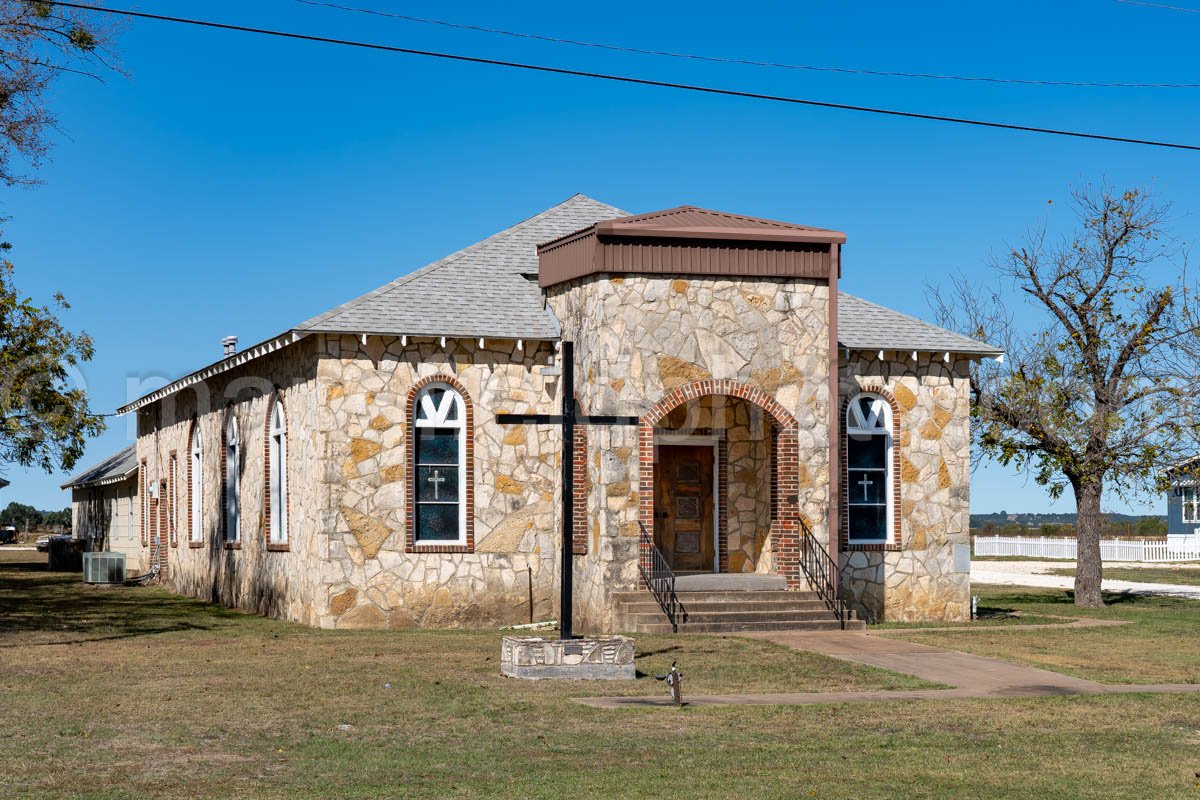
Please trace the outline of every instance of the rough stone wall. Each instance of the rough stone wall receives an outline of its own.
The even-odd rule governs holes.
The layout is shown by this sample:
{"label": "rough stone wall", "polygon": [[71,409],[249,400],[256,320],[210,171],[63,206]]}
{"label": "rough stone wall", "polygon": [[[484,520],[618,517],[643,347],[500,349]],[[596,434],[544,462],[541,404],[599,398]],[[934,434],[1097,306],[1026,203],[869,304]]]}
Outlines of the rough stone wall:
{"label": "rough stone wall", "polygon": [[844,544],[840,556],[843,585],[860,614],[890,621],[957,620],[969,619],[969,500],[970,454],[968,361],[960,358],[945,362],[940,354],[880,360],[872,354],[853,352],[842,363],[839,392],[841,403],[861,391],[882,390],[893,398],[899,410],[898,466],[900,474],[900,546],[862,550]]}
{"label": "rough stone wall", "polygon": [[[548,289],[549,302],[564,326],[564,338],[574,340],[581,402],[590,414],[642,415],[671,390],[708,378],[735,380],[760,388],[787,409],[799,423],[799,459],[807,468],[799,506],[817,538],[825,542],[828,481],[828,286],[820,280],[732,280],[677,276],[597,275]],[[606,630],[611,627],[610,593],[637,589],[638,485],[639,467],[636,429],[608,428],[591,435],[591,447],[601,449],[591,474],[596,544],[587,555],[576,559],[577,617],[581,629]]]}
{"label": "rough stone wall", "polygon": [[[168,478],[170,453],[175,452],[179,463],[175,506],[162,509],[168,524],[175,527],[174,537],[164,530],[162,538],[176,543],[165,548],[168,563],[166,585],[182,594],[309,625],[318,623],[321,590],[316,570],[310,568],[326,545],[318,521],[322,440],[318,431],[315,386],[317,337],[294,344],[198,384],[138,411],[138,459],[147,461],[150,483]],[[290,548],[286,551],[267,551],[263,512],[266,484],[263,458],[269,395],[275,386],[283,389],[288,428],[288,467]],[[226,404],[230,402],[239,422],[241,445],[240,498],[241,543],[238,549],[226,548],[222,535],[221,440]],[[202,542],[198,548],[190,546],[187,509],[188,436],[193,414],[197,417],[203,444]],[[148,563],[148,548],[141,547],[142,568]]]}
{"label": "rough stone wall", "polygon": [[[319,425],[325,471],[318,525],[327,532],[327,544],[312,567],[321,588],[315,607],[321,627],[484,627],[552,618],[557,607],[558,497],[560,438],[553,426],[500,426],[494,419],[498,413],[550,413],[557,410],[558,381],[540,371],[554,356],[551,344],[528,342],[519,350],[516,342],[460,339],[410,339],[406,346],[399,337],[378,337],[328,336],[319,357],[316,386],[320,404]],[[414,552],[406,548],[406,508],[410,495],[405,464],[410,452],[406,436],[407,402],[415,383],[430,376],[449,376],[463,386],[473,409],[474,552]]]}

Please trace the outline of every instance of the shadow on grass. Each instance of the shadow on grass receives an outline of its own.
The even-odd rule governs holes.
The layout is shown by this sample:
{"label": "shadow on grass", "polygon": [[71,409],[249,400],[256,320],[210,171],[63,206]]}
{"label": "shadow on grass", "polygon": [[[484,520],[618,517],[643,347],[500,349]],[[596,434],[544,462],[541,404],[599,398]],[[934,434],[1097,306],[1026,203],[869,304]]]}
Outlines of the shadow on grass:
{"label": "shadow on grass", "polygon": [[[1046,606],[1048,611],[1071,610],[1083,614],[1102,612],[1104,608],[1096,609],[1075,605],[1075,592],[1071,589],[1030,589],[1026,588],[998,591],[988,591],[986,595],[987,609],[1012,610],[1011,606],[1028,613],[1030,605]],[[1177,608],[1195,608],[1195,601],[1158,595],[1123,591],[1119,592],[1103,592],[1102,596],[1105,608],[1128,608],[1132,610],[1167,610]]]}
{"label": "shadow on grass", "polygon": [[[35,644],[61,644],[120,639],[184,631],[211,630],[219,626],[223,617],[238,614],[153,589],[84,585],[77,573],[48,572],[43,561],[11,561],[0,565],[0,648],[25,647]],[[46,641],[4,641],[5,637],[17,634],[43,634],[52,638]],[[153,602],[147,602],[147,593],[154,593]]]}

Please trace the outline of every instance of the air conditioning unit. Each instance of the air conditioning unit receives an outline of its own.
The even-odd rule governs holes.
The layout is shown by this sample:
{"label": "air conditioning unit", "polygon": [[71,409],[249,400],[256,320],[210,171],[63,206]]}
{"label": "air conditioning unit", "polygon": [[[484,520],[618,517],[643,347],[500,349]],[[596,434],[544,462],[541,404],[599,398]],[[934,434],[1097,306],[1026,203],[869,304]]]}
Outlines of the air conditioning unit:
{"label": "air conditioning unit", "polygon": [[121,553],[109,552],[89,552],[83,554],[83,574],[84,582],[90,584],[123,584],[125,580],[125,555]]}

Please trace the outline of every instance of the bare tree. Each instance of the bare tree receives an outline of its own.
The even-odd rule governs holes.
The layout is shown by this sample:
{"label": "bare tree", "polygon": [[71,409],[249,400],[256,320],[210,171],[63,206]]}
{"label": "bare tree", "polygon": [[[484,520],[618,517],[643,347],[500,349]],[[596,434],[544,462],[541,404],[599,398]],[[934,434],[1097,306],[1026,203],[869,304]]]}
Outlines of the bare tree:
{"label": "bare tree", "polygon": [[36,0],[0,0],[0,182],[9,185],[36,183],[14,160],[23,160],[28,168],[37,168],[44,160],[49,148],[48,134],[56,128],[56,118],[46,105],[47,93],[57,77],[65,73],[82,74],[98,80],[117,67],[109,45],[114,32],[108,23],[85,11],[57,6]]}
{"label": "bare tree", "polygon": [[946,291],[934,291],[933,300],[942,323],[1006,349],[1004,361],[982,361],[972,371],[974,437],[980,453],[1028,472],[1056,498],[1069,487],[1076,500],[1078,553],[1074,603],[1088,607],[1102,607],[1100,541],[1104,493],[1129,498],[1162,486],[1165,470],[1197,452],[1197,320],[1194,300],[1187,286],[1184,252],[1167,231],[1169,207],[1139,188],[1122,192],[1091,186],[1072,193],[1072,205],[1080,224],[1071,235],[1051,242],[1044,226],[1032,229],[1025,242],[991,264],[998,280],[991,290],[962,276]]}

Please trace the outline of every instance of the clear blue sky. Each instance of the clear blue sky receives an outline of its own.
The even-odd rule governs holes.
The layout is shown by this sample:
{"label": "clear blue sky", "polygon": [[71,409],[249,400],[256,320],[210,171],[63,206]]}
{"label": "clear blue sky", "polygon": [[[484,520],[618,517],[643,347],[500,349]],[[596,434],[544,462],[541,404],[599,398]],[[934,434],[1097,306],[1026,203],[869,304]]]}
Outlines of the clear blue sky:
{"label": "clear blue sky", "polygon": [[[1200,154],[994,131],[582,80],[148,22],[127,24],[118,44],[131,79],[64,79],[52,99],[64,129],[37,190],[2,190],[19,288],[41,300],[61,289],[73,304],[67,323],[95,336],[98,354],[82,371],[96,408],[109,412],[129,398],[128,381],[178,376],[218,358],[220,337],[234,333],[250,344],[579,192],[636,212],[687,203],[842,229],[848,233],[843,288],[918,316],[930,316],[923,286],[961,270],[975,272],[1033,223],[1067,224],[1061,206],[1070,185],[1092,180],[1146,184],[1177,205],[1176,232],[1187,241],[1200,233]],[[603,7],[558,2],[487,4],[344,0],[345,4],[563,37],[759,60],[904,71],[1083,81],[1200,82],[1195,52],[1200,16],[1101,0],[981,4],[954,2],[656,3]],[[393,44],[838,101],[1200,144],[1200,90],[1036,87],[856,76],[712,64],[615,53],[433,27],[302,5],[292,0],[142,0],[140,10]],[[975,511],[1051,509],[1044,490],[1004,470],[990,467],[974,477],[972,506]],[[46,508],[65,506],[61,479],[10,468],[0,504],[16,499]],[[80,463],[98,460],[131,440],[126,420],[117,418]]]}

